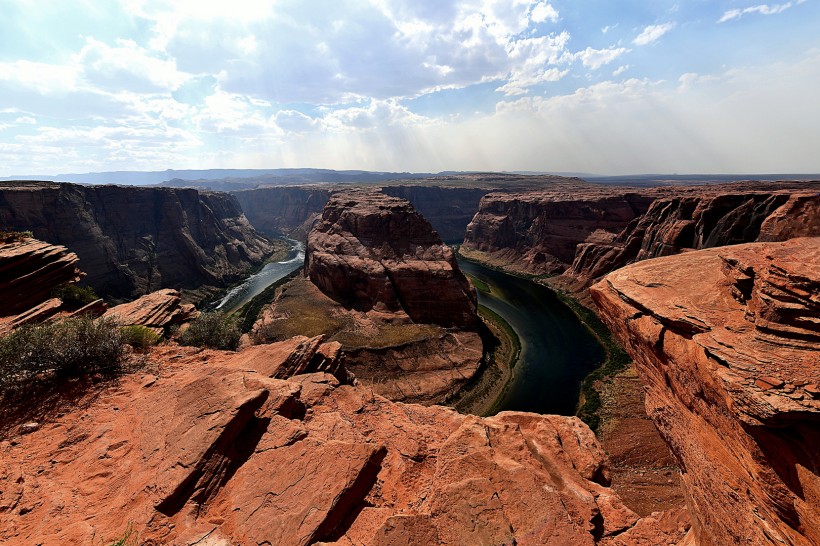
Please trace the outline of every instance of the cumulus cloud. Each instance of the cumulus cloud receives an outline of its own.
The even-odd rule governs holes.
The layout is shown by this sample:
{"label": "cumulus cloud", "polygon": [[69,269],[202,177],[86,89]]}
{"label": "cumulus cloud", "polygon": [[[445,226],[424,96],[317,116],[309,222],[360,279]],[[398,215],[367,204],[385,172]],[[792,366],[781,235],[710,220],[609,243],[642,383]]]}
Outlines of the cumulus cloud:
{"label": "cumulus cloud", "polygon": [[644,28],[644,29],[633,41],[633,43],[639,46],[647,45],[655,42],[675,27],[675,23],[669,21],[669,23],[650,25]]}
{"label": "cumulus cloud", "polygon": [[805,2],[805,0],[797,0],[794,2],[788,2],[781,4],[774,4],[770,5],[766,4],[762,4],[739,9],[733,9],[725,11],[721,18],[716,22],[722,23],[743,17],[743,15],[755,13],[763,15],[772,15],[780,13],[792,7],[792,6],[801,4]]}
{"label": "cumulus cloud", "polygon": [[607,64],[612,62],[622,55],[630,51],[629,49],[621,47],[618,48],[614,47],[603,49],[595,49],[588,47],[575,55],[580,59],[584,67],[596,70]]}

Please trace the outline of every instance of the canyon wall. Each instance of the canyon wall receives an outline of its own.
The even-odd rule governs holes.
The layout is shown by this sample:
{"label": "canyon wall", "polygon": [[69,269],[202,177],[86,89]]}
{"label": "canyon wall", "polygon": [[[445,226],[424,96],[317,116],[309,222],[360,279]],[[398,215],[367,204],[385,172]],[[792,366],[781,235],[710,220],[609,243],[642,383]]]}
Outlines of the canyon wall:
{"label": "canyon wall", "polygon": [[251,227],[234,198],[227,194],[206,192],[189,189],[144,188],[120,186],[89,186],[38,182],[12,182],[0,184],[0,225],[7,229],[31,230],[38,239],[67,247],[79,257],[82,270],[88,274],[84,281],[100,294],[115,300],[130,299],[163,287],[182,289],[195,296],[202,287],[219,287],[235,281],[247,270],[260,264],[271,249],[270,243]]}
{"label": "canyon wall", "polygon": [[465,256],[523,273],[552,276],[548,284],[573,292],[586,302],[585,288],[611,271],[640,260],[679,253],[684,250],[708,248],[748,242],[785,240],[796,236],[820,236],[820,223],[817,218],[820,207],[820,181],[777,182],[742,182],[730,184],[698,186],[678,186],[634,189],[579,183],[560,184],[548,189],[521,193],[490,193],[483,198],[478,212],[468,227],[462,251]]}
{"label": "canyon wall", "polygon": [[[344,186],[291,186],[253,189],[233,192],[251,224],[268,235],[285,234],[302,240],[318,219],[332,191],[343,191]],[[385,194],[408,200],[427,219],[446,243],[461,243],[468,224],[477,211],[481,197],[489,191],[485,188],[471,187],[450,187],[435,185],[436,181],[431,181],[431,185],[394,185],[371,188]]]}
{"label": "canyon wall", "polygon": [[553,275],[565,271],[573,261],[577,244],[585,242],[608,242],[632,221],[647,211],[654,198],[651,190],[612,189],[588,184],[577,184],[524,193],[490,193],[481,200],[479,210],[468,226],[462,248],[465,254],[480,252],[483,260],[496,265],[508,264],[517,270],[532,274]]}
{"label": "canyon wall", "polygon": [[782,544],[807,545],[820,543],[820,397],[820,238],[800,238],[778,243],[759,243],[722,247],[644,261],[616,271],[589,289],[602,317],[633,358],[646,385],[646,410],[680,462],[697,544],[703,546],[719,546],[727,544]]}
{"label": "canyon wall", "polygon": [[288,186],[286,187],[262,188],[232,192],[241,206],[250,223],[257,229],[269,235],[285,234],[303,241],[313,224],[318,219],[332,191],[328,187],[301,186]]}
{"label": "canyon wall", "polygon": [[679,253],[687,249],[702,249],[758,241],[779,241],[795,237],[820,236],[820,196],[817,191],[785,190],[762,192],[717,193],[714,188],[703,188],[700,195],[689,195],[659,198],[653,202],[646,213],[632,223],[610,242],[589,242],[580,244],[571,266],[566,273],[567,277],[578,279],[587,286],[609,272],[636,261]]}

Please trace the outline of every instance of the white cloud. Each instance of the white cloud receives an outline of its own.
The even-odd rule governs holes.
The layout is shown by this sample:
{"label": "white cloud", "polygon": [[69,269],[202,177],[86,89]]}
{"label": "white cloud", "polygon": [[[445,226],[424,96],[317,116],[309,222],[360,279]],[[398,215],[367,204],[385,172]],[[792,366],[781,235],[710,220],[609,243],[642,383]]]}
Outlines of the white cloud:
{"label": "white cloud", "polygon": [[725,11],[721,18],[716,22],[722,23],[739,18],[747,14],[757,13],[763,15],[772,15],[780,13],[792,7],[792,6],[801,4],[805,2],[805,0],[797,0],[793,2],[790,1],[782,4],[776,4],[770,5],[766,4],[762,4],[740,9],[733,9]]}
{"label": "white cloud", "polygon": [[76,57],[84,78],[91,84],[99,88],[140,92],[147,92],[178,89],[190,76],[178,71],[174,60],[158,58],[131,40],[118,40],[113,47],[92,38],[86,38],[86,44]]}
{"label": "white cloud", "polygon": [[532,9],[530,13],[530,17],[533,22],[540,23],[547,21],[556,22],[559,20],[559,13],[553,6],[546,2],[541,1],[537,3]]}
{"label": "white cloud", "polygon": [[607,64],[612,62],[622,55],[630,51],[628,48],[618,48],[594,49],[589,47],[584,50],[576,53],[576,57],[580,59],[584,67],[596,70]]}
{"label": "white cloud", "polygon": [[627,71],[630,67],[630,65],[622,65],[612,72],[612,76],[615,77],[619,76]]}
{"label": "white cloud", "polygon": [[667,23],[647,26],[633,41],[633,43],[639,46],[647,45],[655,42],[675,27],[675,23],[671,22]]}

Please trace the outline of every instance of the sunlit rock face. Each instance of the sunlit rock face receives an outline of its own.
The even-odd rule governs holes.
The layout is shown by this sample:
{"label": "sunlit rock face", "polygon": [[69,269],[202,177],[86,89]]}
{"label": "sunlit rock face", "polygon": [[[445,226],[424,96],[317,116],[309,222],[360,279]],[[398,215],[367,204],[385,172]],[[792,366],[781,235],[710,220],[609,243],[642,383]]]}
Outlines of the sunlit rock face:
{"label": "sunlit rock face", "polygon": [[640,262],[616,271],[589,289],[604,319],[634,359],[647,386],[646,409],[680,462],[698,544],[820,544],[820,459],[816,449],[820,440],[820,238],[800,238],[778,243],[761,243],[722,247]]}

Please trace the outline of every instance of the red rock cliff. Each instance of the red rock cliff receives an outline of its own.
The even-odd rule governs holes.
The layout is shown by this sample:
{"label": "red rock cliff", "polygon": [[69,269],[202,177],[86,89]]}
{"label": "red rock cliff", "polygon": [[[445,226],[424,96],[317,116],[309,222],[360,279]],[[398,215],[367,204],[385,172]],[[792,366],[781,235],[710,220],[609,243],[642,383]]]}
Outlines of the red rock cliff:
{"label": "red rock cliff", "polygon": [[304,273],[324,293],[342,304],[361,311],[371,310],[404,311],[414,322],[436,324],[447,327],[474,327],[478,322],[476,292],[459,269],[453,251],[445,245],[429,223],[406,201],[372,191],[359,190],[335,194],[324,208],[321,222],[308,235]]}
{"label": "red rock cliff", "polygon": [[87,186],[38,182],[8,182],[0,184],[0,225],[19,230],[31,230],[36,237],[53,244],[65,245],[80,257],[80,266],[88,275],[86,280],[99,294],[118,299],[130,299],[164,287],[194,290],[203,285],[220,286],[237,279],[241,273],[260,263],[271,250],[269,243],[250,226],[235,199],[226,194],[179,189],[114,186]]}
{"label": "red rock cliff", "polygon": [[68,252],[65,247],[52,245],[32,238],[25,238],[16,242],[0,243],[0,317],[14,315],[30,309],[46,301],[53,289],[62,285],[79,281],[83,275],[77,265],[79,260],[76,254]]}
{"label": "red rock cliff", "polygon": [[605,321],[630,352],[647,386],[646,409],[681,463],[695,535],[700,546],[735,544],[819,544],[820,536],[820,374],[820,238],[802,238],[780,243],[762,243],[723,247],[646,261],[620,269],[589,289]]}
{"label": "red rock cliff", "polygon": [[795,237],[820,236],[820,195],[815,191],[793,190],[757,191],[740,191],[735,184],[725,191],[708,187],[697,190],[676,189],[668,191],[687,192],[679,196],[660,198],[653,202],[646,213],[634,221],[611,242],[592,242],[579,244],[572,266],[566,273],[567,277],[578,279],[587,285],[609,272],[636,261],[679,253],[687,249],[701,249],[757,241],[779,241]]}

